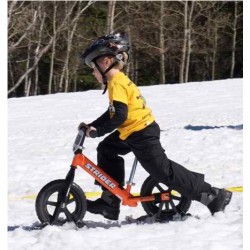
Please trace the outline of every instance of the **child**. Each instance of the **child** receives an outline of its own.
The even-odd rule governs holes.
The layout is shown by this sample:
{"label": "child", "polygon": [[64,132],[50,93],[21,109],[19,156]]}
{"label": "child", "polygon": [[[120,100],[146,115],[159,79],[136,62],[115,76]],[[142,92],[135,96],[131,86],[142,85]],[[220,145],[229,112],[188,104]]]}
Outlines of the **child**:
{"label": "child", "polygon": [[[118,182],[122,187],[124,183],[125,172],[124,167],[124,159],[119,155],[125,155],[132,151],[145,170],[158,181],[166,184],[171,189],[175,190],[188,199],[198,201],[207,206],[212,214],[219,211],[223,211],[231,199],[232,193],[226,190],[213,187],[204,181],[204,175],[202,174],[190,171],[179,164],[167,158],[161,145],[160,140],[160,129],[149,107],[148,107],[137,86],[121,71],[128,60],[130,46],[127,37],[123,34],[117,33],[104,36],[99,38],[92,43],[90,45],[83,54],[82,58],[87,65],[93,69],[93,74],[99,83],[105,85],[104,94],[108,89],[109,106],[107,111],[89,125],[86,135],[91,138],[100,137],[111,132],[97,147],[97,165]],[[87,201],[87,211],[97,214],[102,214],[106,219],[118,220],[120,211],[120,199],[115,196],[103,187],[103,192],[101,197],[95,201]],[[84,126],[81,123],[79,127]]]}

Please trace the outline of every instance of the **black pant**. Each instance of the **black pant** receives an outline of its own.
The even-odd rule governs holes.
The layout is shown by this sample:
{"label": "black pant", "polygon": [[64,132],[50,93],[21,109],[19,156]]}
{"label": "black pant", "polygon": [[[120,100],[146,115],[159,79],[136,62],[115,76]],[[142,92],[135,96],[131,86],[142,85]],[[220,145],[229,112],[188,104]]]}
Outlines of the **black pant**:
{"label": "black pant", "polygon": [[189,199],[195,199],[196,196],[202,192],[208,192],[211,186],[204,181],[204,175],[202,174],[190,171],[177,163],[167,158],[165,151],[162,147],[160,141],[160,129],[157,123],[153,121],[153,123],[141,131],[135,132],[129,136],[126,140],[121,140],[119,137],[119,132],[115,131],[108,136],[98,145],[97,152],[98,152],[97,156],[98,166],[104,170],[108,174],[112,177],[122,186],[124,185],[125,172],[124,165],[124,159],[120,155],[125,155],[132,151],[145,170],[154,178],[161,182],[165,183],[168,187],[177,191]]}

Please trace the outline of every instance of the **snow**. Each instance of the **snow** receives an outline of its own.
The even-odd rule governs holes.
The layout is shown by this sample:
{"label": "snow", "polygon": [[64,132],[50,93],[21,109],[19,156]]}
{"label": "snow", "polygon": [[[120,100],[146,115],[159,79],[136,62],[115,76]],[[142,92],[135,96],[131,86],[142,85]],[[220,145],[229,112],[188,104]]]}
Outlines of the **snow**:
{"label": "snow", "polygon": [[[206,181],[217,187],[224,187],[243,186],[243,123],[242,102],[243,88],[242,79],[225,80],[206,82],[198,82],[183,84],[140,87],[142,93],[152,110],[162,130],[161,141],[169,158],[183,165],[193,171],[204,173],[206,177]],[[35,210],[35,200],[24,197],[36,194],[47,183],[53,180],[64,178],[69,168],[73,156],[72,145],[77,133],[77,126],[81,121],[90,122],[104,112],[108,105],[107,96],[102,95],[102,90],[93,90],[85,92],[56,94],[52,95],[23,98],[10,98],[8,102],[8,226],[23,225],[30,225],[38,220]],[[56,249],[94,249],[109,250],[116,249],[123,250],[128,249],[159,250],[163,249],[184,250],[237,250],[243,248],[243,193],[234,191],[232,200],[225,213],[221,212],[211,216],[207,208],[197,202],[193,202],[189,212],[201,219],[191,218],[183,222],[172,222],[164,224],[130,225],[124,225],[120,227],[118,223],[110,222],[98,215],[86,214],[84,219],[91,225],[90,229],[83,228],[76,230],[74,224],[68,223],[62,227],[48,226],[42,230],[27,232],[20,228],[8,233],[8,249],[12,250],[23,249],[29,250]],[[76,173],[75,181],[86,192],[101,190],[93,184],[93,179],[80,169]],[[96,147],[103,138],[86,139],[84,154],[96,163]],[[119,223],[123,223],[127,214],[136,217],[146,214],[140,205],[135,208],[122,206]],[[136,185],[132,191],[139,192],[142,183],[148,175],[141,166],[138,166],[135,178]],[[126,177],[128,178],[133,160],[133,154],[125,155],[126,167]]]}

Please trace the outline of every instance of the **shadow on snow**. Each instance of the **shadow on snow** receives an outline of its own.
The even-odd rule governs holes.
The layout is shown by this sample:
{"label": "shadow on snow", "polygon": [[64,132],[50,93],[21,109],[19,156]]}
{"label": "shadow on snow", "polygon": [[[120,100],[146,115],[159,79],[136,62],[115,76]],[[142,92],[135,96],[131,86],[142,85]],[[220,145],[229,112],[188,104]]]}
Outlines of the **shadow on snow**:
{"label": "shadow on snow", "polygon": [[190,130],[197,131],[209,129],[214,129],[225,128],[237,130],[243,130],[243,124],[239,124],[241,125],[237,125],[221,126],[212,126],[196,125],[198,126],[192,125],[188,125],[184,127],[185,129]]}

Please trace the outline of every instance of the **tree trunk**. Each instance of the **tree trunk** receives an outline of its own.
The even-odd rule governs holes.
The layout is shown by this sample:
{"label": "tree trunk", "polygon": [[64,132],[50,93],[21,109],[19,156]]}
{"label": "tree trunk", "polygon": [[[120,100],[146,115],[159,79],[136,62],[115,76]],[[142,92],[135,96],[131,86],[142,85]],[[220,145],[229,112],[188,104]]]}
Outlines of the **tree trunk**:
{"label": "tree trunk", "polygon": [[[132,44],[131,39],[131,30],[129,25],[126,30],[128,36],[129,42],[129,44]],[[131,70],[131,62],[128,62],[126,69],[126,75],[129,75]],[[132,61],[133,56],[133,52],[132,48],[130,48],[129,55],[130,56],[129,61]]]}
{"label": "tree trunk", "polygon": [[31,95],[30,94],[31,84],[31,77],[28,77],[28,81],[27,90],[28,95],[27,96]]}
{"label": "tree trunk", "polygon": [[52,92],[52,85],[54,70],[54,62],[56,50],[55,51],[56,45],[56,38],[57,40],[56,31],[56,24],[57,8],[57,2],[54,1],[53,4],[54,4],[53,21],[53,34],[55,38],[53,41],[52,46],[51,58],[50,63],[50,73],[48,87],[48,94],[51,94]]}
{"label": "tree trunk", "polygon": [[[206,66],[205,73],[205,78],[202,80],[208,80],[212,79],[210,77],[210,67],[211,57],[211,53],[209,50],[206,54],[205,52],[205,62]],[[207,36],[210,42],[211,32],[211,15],[209,11],[208,16],[207,32]]]}
{"label": "tree trunk", "polygon": [[230,78],[233,78],[234,76],[235,60],[236,41],[237,33],[237,16],[238,18],[237,14],[238,10],[237,12],[238,3],[239,2],[235,1],[234,17],[233,30],[233,34],[232,51],[231,67],[230,74]]}
{"label": "tree trunk", "polygon": [[191,8],[189,13],[188,24],[187,41],[187,51],[185,71],[185,82],[188,82],[189,73],[190,59],[191,50],[192,42],[191,38],[192,24],[192,18],[194,6],[194,1],[191,1]]}
{"label": "tree trunk", "polygon": [[107,23],[107,34],[113,33],[114,31],[114,17],[115,9],[116,1],[109,1],[108,4],[108,8]]}
{"label": "tree trunk", "polygon": [[72,49],[72,45],[73,39],[78,23],[80,16],[83,12],[88,6],[88,5],[81,9],[81,5],[79,3],[78,11],[75,17],[72,22],[73,28],[72,26],[71,32],[67,35],[69,35],[68,40],[67,47],[67,51],[65,63],[65,88],[64,92],[68,92],[69,86],[69,62],[70,54]]}
{"label": "tree trunk", "polygon": [[[66,67],[67,52],[66,50],[66,54],[63,66],[62,71],[60,75],[59,88],[58,90],[60,93],[63,92],[63,82],[65,77]],[[69,21],[68,19],[66,23],[67,33],[67,39],[66,37],[67,45],[67,51],[69,46],[68,43],[69,43],[68,40],[70,29]],[[68,13],[69,13],[69,2],[67,1],[65,1],[65,14]]]}
{"label": "tree trunk", "polygon": [[69,25],[68,23],[68,27],[70,31],[71,32],[68,32],[67,44],[67,48],[65,60],[59,84],[59,92],[62,92],[63,90],[63,79],[65,79],[65,83],[64,92],[68,92],[69,84],[69,62],[70,54],[72,47],[72,43],[75,32],[80,16],[92,3],[92,1],[89,1],[87,5],[82,8],[81,7],[81,3],[79,3],[78,9],[77,13],[75,17]]}
{"label": "tree trunk", "polygon": [[[10,75],[11,83],[12,87],[13,86],[15,85],[14,76],[12,64],[10,59],[8,61],[9,68],[8,66],[8,71]],[[14,96],[16,96],[15,90],[14,92]],[[10,55],[8,56],[10,57]]]}
{"label": "tree trunk", "polygon": [[[39,15],[41,19],[42,17],[40,27],[38,35],[38,38],[37,47],[35,51],[35,59],[37,58],[40,50],[42,38],[42,34],[45,21],[46,13],[45,11],[42,15],[41,9],[41,5],[39,5]],[[35,84],[34,95],[37,95],[38,93],[38,88],[39,74],[39,70],[38,63],[35,69]]]}
{"label": "tree trunk", "polygon": [[77,71],[75,71],[74,76],[74,83],[73,92],[76,92],[77,90]]}
{"label": "tree trunk", "polygon": [[57,75],[54,75],[53,78],[55,79],[53,81],[54,85],[53,83],[54,87],[54,93],[57,93],[58,91],[57,77]]}
{"label": "tree trunk", "polygon": [[165,1],[161,0],[160,11],[160,38],[159,36],[160,44],[160,84],[165,84],[165,50],[165,46],[164,29],[164,2]]}
{"label": "tree trunk", "polygon": [[188,1],[185,1],[184,4],[184,34],[182,50],[182,55],[180,67],[179,78],[179,82],[182,83],[184,82],[184,73],[185,67],[186,55],[187,33],[187,15],[188,5]]}
{"label": "tree trunk", "polygon": [[[30,61],[31,45],[31,39],[29,39],[28,44],[27,55],[26,70],[27,72],[30,67]],[[30,79],[29,75],[26,75],[25,79],[24,94],[25,97],[28,97],[30,93],[29,92],[30,88],[28,88],[29,82],[29,77]]]}
{"label": "tree trunk", "polygon": [[213,51],[212,66],[212,80],[215,80],[215,66],[216,62],[217,46],[218,38],[217,29],[217,25],[215,22],[214,33],[214,38]]}

